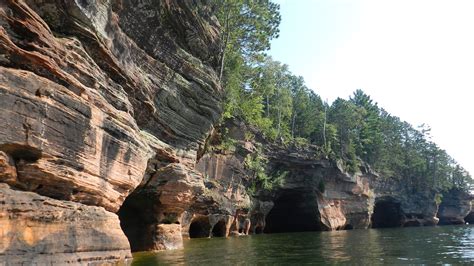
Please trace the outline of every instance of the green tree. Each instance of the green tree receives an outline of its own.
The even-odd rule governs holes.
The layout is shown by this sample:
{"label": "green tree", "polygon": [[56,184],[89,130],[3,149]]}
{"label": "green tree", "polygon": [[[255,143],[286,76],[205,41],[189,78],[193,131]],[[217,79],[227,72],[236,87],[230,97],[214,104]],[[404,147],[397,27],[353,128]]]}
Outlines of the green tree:
{"label": "green tree", "polygon": [[280,22],[279,5],[267,0],[213,0],[212,3],[214,7],[215,13],[222,27],[221,34],[222,39],[220,76],[221,84],[225,90],[225,98],[223,119],[237,117],[270,131],[271,123],[268,119],[264,119],[262,112],[263,108],[262,99],[265,95],[252,90],[251,85],[252,80],[257,74],[257,66],[265,59],[264,52],[270,48],[270,39],[278,37],[278,27]]}
{"label": "green tree", "polygon": [[216,11],[216,15],[222,27],[221,31],[222,45],[221,54],[221,74],[226,67],[226,54],[235,51],[248,62],[255,60],[264,51],[269,50],[271,39],[278,37],[279,29],[281,18],[279,11],[279,5],[268,0],[214,0],[212,2]]}
{"label": "green tree", "polygon": [[302,77],[291,76],[290,80],[293,102],[293,109],[291,123],[291,133],[292,137],[297,137],[306,138],[314,142],[322,138],[322,128],[324,120],[324,106],[320,96],[307,88]]}
{"label": "green tree", "polygon": [[363,119],[365,112],[363,109],[358,107],[349,101],[338,98],[333,103],[328,113],[328,122],[337,128],[338,143],[333,143],[332,150],[336,153],[337,157],[343,159],[348,165],[350,171],[355,172],[358,165],[356,152],[356,148],[359,142],[359,132],[364,123]]}
{"label": "green tree", "polygon": [[[212,0],[217,17],[222,27],[221,36],[222,40],[220,78],[226,93],[223,118],[238,118],[260,129],[269,140],[278,140],[298,139],[300,143],[311,143],[321,146],[326,156],[331,158],[342,159],[349,171],[357,171],[360,159],[366,162],[385,177],[398,179],[414,190],[434,190],[440,192],[454,188],[468,189],[472,184],[472,176],[431,140],[429,127],[423,125],[417,128],[382,109],[363,90],[356,90],[349,100],[337,99],[330,105],[322,101],[320,96],[306,86],[303,78],[293,75],[285,64],[280,63],[265,55],[265,51],[269,49],[271,39],[278,37],[278,28],[280,21],[279,6],[268,0]],[[270,178],[264,174],[265,161],[257,158],[249,158],[246,165],[255,172],[255,176],[264,186],[268,187]]]}
{"label": "green tree", "polygon": [[383,142],[383,138],[381,130],[380,111],[377,105],[369,96],[359,89],[355,91],[353,95],[350,99],[351,102],[358,107],[364,109],[363,116],[364,123],[360,127],[357,146],[356,148],[358,156],[371,165],[375,165],[382,152],[383,148],[382,144]]}

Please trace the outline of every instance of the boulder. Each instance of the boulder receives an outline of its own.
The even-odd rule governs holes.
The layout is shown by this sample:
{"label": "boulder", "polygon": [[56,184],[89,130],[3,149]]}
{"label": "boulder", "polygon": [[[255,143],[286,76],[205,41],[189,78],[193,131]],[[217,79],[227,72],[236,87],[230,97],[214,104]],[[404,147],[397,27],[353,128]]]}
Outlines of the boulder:
{"label": "boulder", "polygon": [[42,196],[35,193],[12,190],[7,184],[0,184],[0,240],[0,264],[12,265],[21,264],[35,264],[42,265],[71,263],[75,264],[84,263],[111,263],[124,262],[131,258],[130,247],[127,239],[120,228],[119,220],[117,215],[107,211],[101,207],[89,206],[74,202],[57,200]]}

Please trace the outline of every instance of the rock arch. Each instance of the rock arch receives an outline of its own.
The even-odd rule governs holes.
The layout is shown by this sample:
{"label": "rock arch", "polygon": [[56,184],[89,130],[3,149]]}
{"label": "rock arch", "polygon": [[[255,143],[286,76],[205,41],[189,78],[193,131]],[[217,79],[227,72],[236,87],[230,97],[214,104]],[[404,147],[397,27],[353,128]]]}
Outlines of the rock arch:
{"label": "rock arch", "polygon": [[227,225],[225,221],[226,220],[219,220],[213,227],[211,236],[214,237],[227,237]]}
{"label": "rock arch", "polygon": [[266,218],[264,233],[270,233],[294,232],[313,231],[322,231],[316,193],[312,191],[304,190],[289,189],[281,192],[280,194],[274,202],[274,206],[268,214]]}
{"label": "rock arch", "polygon": [[210,237],[211,231],[211,225],[208,217],[206,216],[199,216],[201,217],[194,218],[191,223],[189,227],[189,237],[192,238],[206,238]]}
{"label": "rock arch", "polygon": [[373,213],[371,219],[372,224],[372,228],[402,227],[404,221],[404,216],[402,211],[400,202],[395,199],[391,197],[382,197],[377,199],[376,199]]}
{"label": "rock arch", "polygon": [[118,214],[120,221],[120,225],[122,229],[129,241],[132,252],[147,250],[153,249],[154,244],[153,238],[154,218],[152,215],[148,215],[153,208],[151,201],[146,199],[139,193],[135,192],[128,196],[119,210]]}

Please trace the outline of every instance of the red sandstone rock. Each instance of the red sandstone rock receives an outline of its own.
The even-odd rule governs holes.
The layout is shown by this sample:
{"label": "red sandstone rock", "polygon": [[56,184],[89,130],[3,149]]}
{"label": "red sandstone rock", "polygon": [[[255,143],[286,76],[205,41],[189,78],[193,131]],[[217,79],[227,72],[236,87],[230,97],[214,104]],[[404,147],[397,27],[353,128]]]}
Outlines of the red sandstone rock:
{"label": "red sandstone rock", "polygon": [[56,200],[33,193],[12,190],[5,184],[0,184],[0,264],[12,265],[19,264],[54,264],[73,263],[116,262],[131,258],[129,243],[121,231],[118,216],[99,207],[88,206],[78,203]]}
{"label": "red sandstone rock", "polygon": [[[14,189],[35,192],[34,196],[56,204],[59,212],[74,205],[74,214],[70,214],[78,223],[54,216],[50,220],[41,218],[50,215],[50,210],[34,203],[29,211],[42,220],[36,227],[43,241],[24,242],[10,235],[22,234],[23,226],[11,227],[7,234],[0,235],[0,244],[9,241],[8,248],[0,249],[0,257],[21,254],[25,249],[29,258],[45,251],[52,256],[65,252],[60,246],[70,247],[71,252],[87,252],[97,260],[115,257],[109,251],[129,255],[128,244],[118,225],[117,217],[107,211],[116,212],[130,193],[143,181],[147,181],[158,172],[171,175],[158,177],[167,180],[165,187],[154,186],[159,196],[150,206],[166,206],[184,211],[203,190],[203,179],[193,177],[192,169],[195,165],[198,149],[203,146],[207,135],[220,115],[221,90],[216,73],[220,48],[219,26],[206,5],[199,5],[200,13],[189,1],[141,1],[139,7],[132,1],[5,0],[0,3],[0,122],[0,183],[9,183]],[[161,225],[161,220],[154,224],[149,224],[145,231],[155,228],[158,236],[151,245],[159,248],[180,247],[168,243],[166,239],[175,239],[178,231]],[[81,228],[75,238],[77,250],[69,238],[81,224],[88,228]],[[13,221],[19,225],[33,218],[19,215]],[[21,193],[8,194],[9,202],[21,197]],[[3,210],[4,217],[9,217],[14,210],[9,207]],[[106,235],[103,241],[98,241],[91,230],[95,230],[97,236]],[[60,232],[64,237],[57,237],[53,228],[62,228]],[[163,219],[175,215],[159,212]],[[103,221],[110,224],[110,228],[95,223]],[[62,254],[54,262],[61,263]]]}
{"label": "red sandstone rock", "polygon": [[179,249],[183,248],[183,242],[181,229],[181,225],[177,224],[160,224],[156,226],[155,237],[156,238],[154,242],[155,245],[153,249],[156,250],[170,250]]}
{"label": "red sandstone rock", "polygon": [[1,151],[0,152],[0,181],[4,182],[8,184],[14,184],[17,180],[17,173],[16,168],[14,164],[14,160],[7,154]]}

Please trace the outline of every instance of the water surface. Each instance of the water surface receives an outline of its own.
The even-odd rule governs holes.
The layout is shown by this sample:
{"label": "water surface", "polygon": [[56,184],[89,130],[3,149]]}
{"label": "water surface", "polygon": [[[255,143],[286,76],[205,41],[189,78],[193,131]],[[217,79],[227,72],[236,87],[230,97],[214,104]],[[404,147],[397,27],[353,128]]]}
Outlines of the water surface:
{"label": "water surface", "polygon": [[185,240],[183,250],[171,251],[135,253],[132,265],[221,265],[290,264],[294,265],[309,264],[339,264],[343,263],[371,265],[378,264],[474,264],[474,226],[440,226],[436,227],[423,227],[359,230],[328,232],[314,232],[256,235],[252,236],[226,238],[198,239]]}

